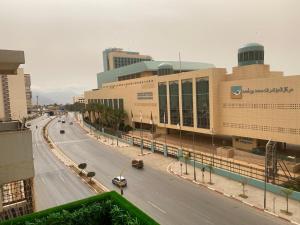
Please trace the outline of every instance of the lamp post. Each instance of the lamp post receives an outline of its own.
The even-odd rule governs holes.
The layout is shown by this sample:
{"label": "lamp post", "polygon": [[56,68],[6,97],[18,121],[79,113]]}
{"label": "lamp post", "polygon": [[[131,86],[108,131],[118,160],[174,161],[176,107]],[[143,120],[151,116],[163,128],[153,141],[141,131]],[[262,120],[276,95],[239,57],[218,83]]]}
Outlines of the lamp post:
{"label": "lamp post", "polygon": [[140,145],[141,151],[141,155],[143,155],[143,137],[142,122],[142,112],[140,112],[140,138],[141,140]]}
{"label": "lamp post", "polygon": [[194,181],[196,181],[196,176],[195,161],[195,132],[193,132],[193,149],[194,157],[193,161],[194,171]]}
{"label": "lamp post", "polygon": [[211,164],[213,167],[214,161],[214,152],[215,148],[214,139],[214,128],[212,128],[212,153],[211,151],[212,155],[212,160]]}

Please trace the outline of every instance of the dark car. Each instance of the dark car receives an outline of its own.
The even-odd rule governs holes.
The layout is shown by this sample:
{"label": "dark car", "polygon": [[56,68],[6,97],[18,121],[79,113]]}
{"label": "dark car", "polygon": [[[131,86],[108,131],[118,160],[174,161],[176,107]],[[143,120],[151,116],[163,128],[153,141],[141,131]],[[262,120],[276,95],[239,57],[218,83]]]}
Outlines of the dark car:
{"label": "dark car", "polygon": [[65,120],[60,121],[63,123],[65,123]]}
{"label": "dark car", "polygon": [[142,169],[144,165],[143,162],[143,160],[135,159],[133,160],[132,161],[132,167],[134,167],[138,169]]}
{"label": "dark car", "polygon": [[112,183],[117,186],[119,187],[123,187],[127,186],[127,180],[122,176],[118,176],[114,178],[113,177]]}
{"label": "dark car", "polygon": [[73,125],[73,122],[70,122],[69,125]]}
{"label": "dark car", "polygon": [[64,134],[65,132],[65,130],[60,130],[60,134]]}

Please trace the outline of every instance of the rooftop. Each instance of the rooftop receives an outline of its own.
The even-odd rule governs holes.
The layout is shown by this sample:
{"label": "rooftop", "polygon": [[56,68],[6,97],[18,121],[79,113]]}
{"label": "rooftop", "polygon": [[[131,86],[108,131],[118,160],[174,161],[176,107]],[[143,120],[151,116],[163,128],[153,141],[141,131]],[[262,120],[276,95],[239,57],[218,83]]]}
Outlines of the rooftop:
{"label": "rooftop", "polygon": [[0,48],[0,74],[16,74],[16,71],[20,65],[25,63],[24,51],[8,50],[1,50]]}
{"label": "rooftop", "polygon": [[122,67],[115,69],[103,72],[98,73],[97,76],[98,83],[98,87],[101,87],[103,83],[107,83],[117,81],[118,77],[133,74],[135,74],[148,71],[158,71],[159,66],[162,64],[168,64],[172,66],[174,71],[190,71],[201,70],[215,67],[214,65],[209,63],[195,62],[189,62],[183,61],[185,62],[173,61],[144,61],[142,62],[141,62]]}

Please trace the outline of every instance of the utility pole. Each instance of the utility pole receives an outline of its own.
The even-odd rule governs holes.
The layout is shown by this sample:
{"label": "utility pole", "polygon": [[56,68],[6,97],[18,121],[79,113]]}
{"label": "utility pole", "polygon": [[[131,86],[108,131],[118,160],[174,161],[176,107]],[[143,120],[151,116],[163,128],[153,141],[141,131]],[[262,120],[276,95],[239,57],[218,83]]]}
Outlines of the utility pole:
{"label": "utility pole", "polygon": [[266,189],[268,178],[268,164],[267,166],[268,162],[268,149],[270,142],[271,144],[271,138],[267,143],[265,149],[265,172],[264,187],[264,209],[266,209]]}

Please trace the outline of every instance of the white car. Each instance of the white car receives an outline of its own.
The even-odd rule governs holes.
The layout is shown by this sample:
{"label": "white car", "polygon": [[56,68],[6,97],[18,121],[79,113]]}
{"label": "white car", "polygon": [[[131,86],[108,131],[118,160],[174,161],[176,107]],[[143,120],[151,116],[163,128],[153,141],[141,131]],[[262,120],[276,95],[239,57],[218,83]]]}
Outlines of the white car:
{"label": "white car", "polygon": [[127,180],[122,176],[118,176],[114,178],[113,177],[112,183],[117,186],[120,187],[126,187],[127,185]]}

